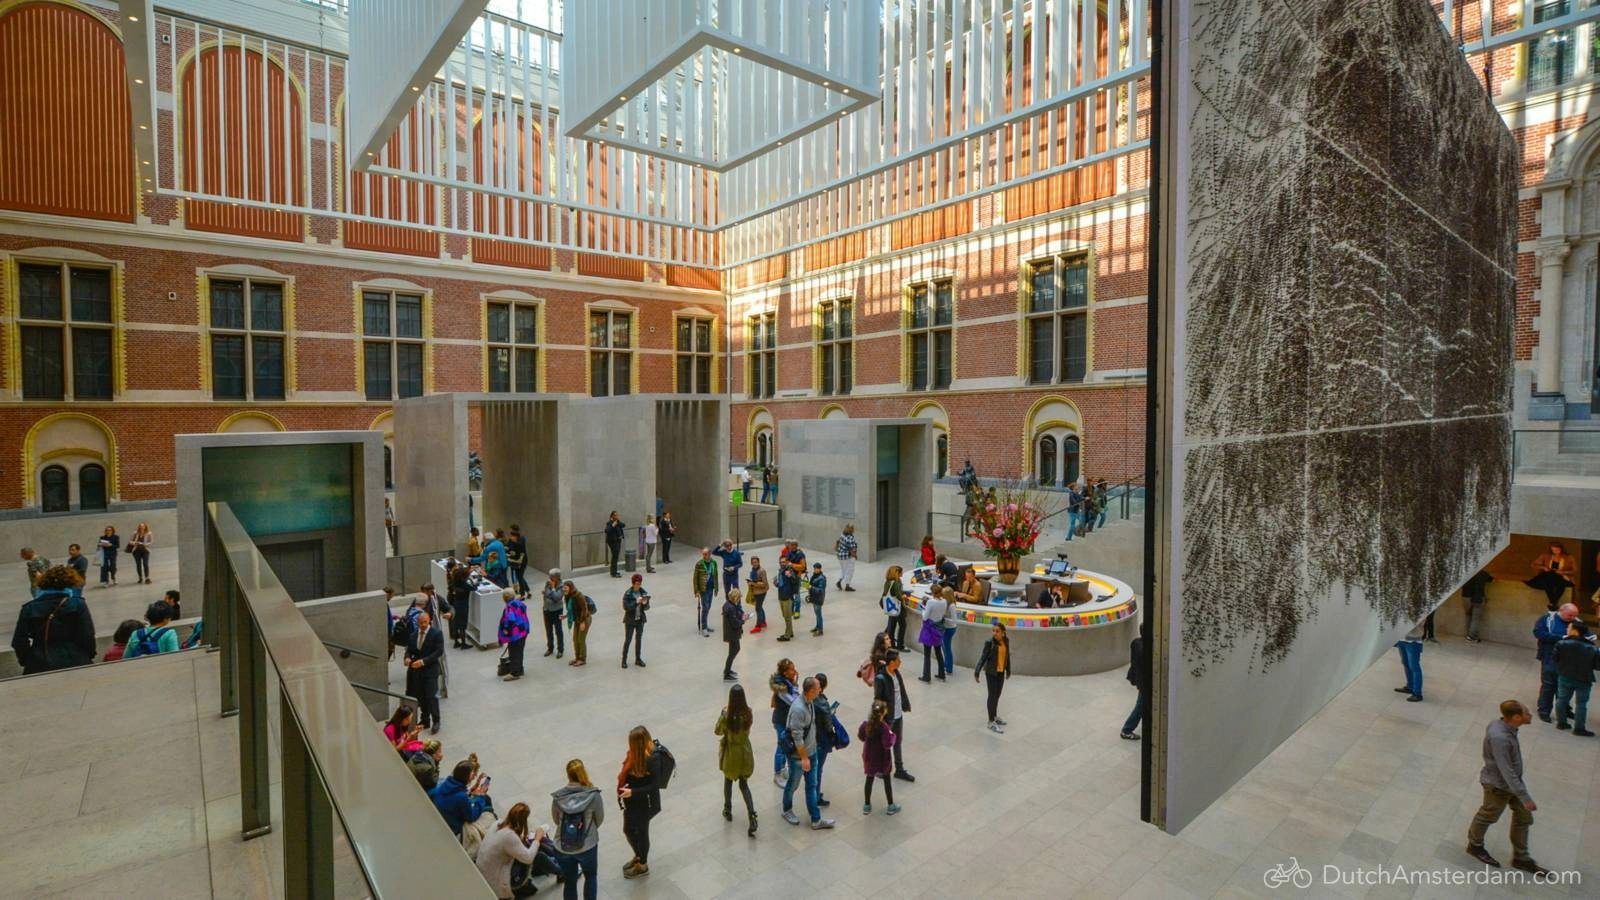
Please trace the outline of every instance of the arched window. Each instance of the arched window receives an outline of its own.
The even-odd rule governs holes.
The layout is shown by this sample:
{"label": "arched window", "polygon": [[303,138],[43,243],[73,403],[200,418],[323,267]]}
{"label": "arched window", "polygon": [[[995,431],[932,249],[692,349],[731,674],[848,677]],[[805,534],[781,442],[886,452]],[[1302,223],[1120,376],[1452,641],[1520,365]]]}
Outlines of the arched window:
{"label": "arched window", "polygon": [[1080,443],[1077,437],[1073,436],[1063,439],[1063,484],[1069,484],[1080,480]]}
{"label": "arched window", "polygon": [[393,450],[391,446],[385,444],[384,449],[384,477],[386,490],[394,490],[393,465]]}
{"label": "arched window", "polygon": [[940,432],[936,439],[935,473],[935,478],[943,478],[948,476],[949,470],[949,437],[947,433]]}
{"label": "arched window", "polygon": [[43,512],[48,513],[70,511],[69,477],[66,469],[59,465],[51,465],[40,471],[40,494]]}
{"label": "arched window", "polygon": [[79,509],[84,510],[104,510],[107,506],[106,477],[105,469],[97,464],[88,464],[79,469]]}
{"label": "arched window", "polygon": [[770,430],[762,430],[756,435],[755,452],[755,460],[758,466],[764,468],[770,465],[772,457],[771,434]]}
{"label": "arched window", "polygon": [[1057,441],[1053,435],[1045,435],[1039,439],[1037,456],[1038,460],[1037,479],[1041,486],[1051,486],[1056,484],[1057,470]]}

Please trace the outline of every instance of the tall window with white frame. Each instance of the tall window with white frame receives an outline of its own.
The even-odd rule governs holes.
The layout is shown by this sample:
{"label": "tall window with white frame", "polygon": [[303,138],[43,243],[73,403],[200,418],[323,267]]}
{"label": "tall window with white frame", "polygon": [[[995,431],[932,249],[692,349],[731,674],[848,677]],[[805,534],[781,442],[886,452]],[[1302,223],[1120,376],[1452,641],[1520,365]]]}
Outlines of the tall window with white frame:
{"label": "tall window with white frame", "polygon": [[945,278],[909,285],[906,302],[910,305],[910,320],[907,335],[910,358],[910,390],[946,389],[950,387],[952,376],[953,346],[953,279]]}
{"label": "tall window with white frame", "polygon": [[590,395],[598,397],[630,394],[633,357],[632,329],[633,320],[631,311],[611,310],[592,310],[590,314]]}
{"label": "tall window with white frame", "polygon": [[285,334],[284,285],[278,282],[237,279],[211,278],[209,282],[209,313],[213,398],[219,400],[285,400]]}
{"label": "tall window with white frame", "polygon": [[539,355],[537,319],[540,305],[533,303],[491,300],[487,305],[487,348],[489,392],[538,392]]}
{"label": "tall window with white frame", "polygon": [[421,396],[424,388],[424,297],[419,294],[367,289],[363,291],[363,340],[365,396],[367,400],[382,401]]}
{"label": "tall window with white frame", "polygon": [[777,320],[776,311],[750,316],[748,321],[747,358],[748,364],[747,395],[752,398],[770,398],[774,396],[776,384],[776,342]]}
{"label": "tall window with white frame", "polygon": [[713,329],[714,320],[702,317],[678,317],[675,321],[675,356],[676,392],[707,394],[712,392]]}
{"label": "tall window with white frame", "polygon": [[817,348],[817,357],[820,375],[820,393],[827,395],[842,395],[850,393],[853,379],[853,302],[847,298],[842,298],[819,304],[820,338]]}
{"label": "tall window with white frame", "polygon": [[112,272],[108,269],[59,263],[23,262],[18,265],[18,325],[21,351],[22,393],[23,400],[112,400],[115,366]]}
{"label": "tall window with white frame", "polygon": [[1089,260],[1086,254],[1055,256],[1032,261],[1026,268],[1026,319],[1028,358],[1028,381],[1033,384],[1082,382],[1087,376],[1088,350],[1088,313],[1090,290]]}

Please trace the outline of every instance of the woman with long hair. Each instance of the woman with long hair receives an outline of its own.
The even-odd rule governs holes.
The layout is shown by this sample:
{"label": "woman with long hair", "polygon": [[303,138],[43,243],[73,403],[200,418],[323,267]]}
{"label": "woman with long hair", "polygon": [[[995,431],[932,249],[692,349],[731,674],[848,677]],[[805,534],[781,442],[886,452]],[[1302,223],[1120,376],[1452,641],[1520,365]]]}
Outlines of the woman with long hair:
{"label": "woman with long hair", "polygon": [[998,716],[998,704],[1004,682],[1011,676],[1012,660],[1006,628],[1002,623],[994,622],[992,629],[992,637],[985,643],[974,669],[974,678],[977,682],[981,671],[987,682],[987,693],[988,729],[996,733],[1003,733],[1006,722]]}
{"label": "woman with long hair", "polygon": [[604,803],[601,792],[592,782],[581,759],[571,759],[566,765],[567,784],[552,794],[552,815],[558,864],[562,874],[564,900],[578,900],[577,877],[581,871],[584,877],[584,900],[596,900],[598,893],[598,842],[599,828],[604,819]]}
{"label": "woman with long hair", "polygon": [[632,729],[628,736],[629,749],[618,776],[618,798],[623,811],[623,828],[624,834],[634,852],[634,858],[622,868],[624,877],[630,879],[649,874],[648,859],[650,844],[649,827],[651,819],[660,811],[660,792],[650,768],[650,759],[654,743],[648,730],[642,724]]}
{"label": "woman with long hair", "polygon": [[893,769],[892,750],[897,738],[888,721],[889,707],[884,701],[874,700],[867,719],[858,726],[858,738],[861,744],[865,779],[863,814],[870,814],[874,778],[881,779],[887,803],[886,813],[891,816],[900,812],[900,807],[894,803],[891,776]]}
{"label": "woman with long hair", "polygon": [[888,614],[891,598],[896,613],[887,616],[886,632],[890,635],[893,647],[898,650],[905,650],[906,611],[904,606],[903,591],[901,580],[903,569],[897,565],[890,565],[885,574],[885,579],[880,602]]}
{"label": "woman with long hair", "polygon": [[722,814],[726,821],[732,821],[732,788],[737,781],[748,815],[748,836],[754,837],[757,830],[757,818],[748,782],[754,771],[754,757],[750,734],[753,723],[753,713],[747,702],[743,686],[736,684],[730,688],[727,705],[722,709],[713,732],[720,737],[718,763],[724,778],[724,803]]}
{"label": "woman with long hair", "polygon": [[449,630],[452,640],[452,646],[466,649],[467,625],[470,619],[470,605],[473,599],[473,588],[471,582],[471,568],[465,564],[451,567],[447,574],[446,601],[456,614],[449,620]]}
{"label": "woman with long hair", "polygon": [[416,739],[422,728],[421,723],[414,723],[414,709],[409,704],[399,704],[383,728],[385,736],[397,751],[405,751],[411,749],[411,745],[416,744],[419,749],[421,745]]}
{"label": "woman with long hair", "polygon": [[153,536],[147,523],[141,522],[137,526],[134,534],[129,540],[128,546],[136,566],[136,583],[151,584],[149,565],[150,549],[153,542]]}
{"label": "woman with long hair", "polygon": [[527,804],[519,802],[513,805],[495,830],[485,837],[479,847],[476,863],[482,875],[500,900],[508,900],[529,893],[525,888],[522,895],[513,888],[513,868],[516,863],[532,867],[538,852],[538,841],[545,836],[541,830],[536,830],[530,837],[528,823],[531,810]]}

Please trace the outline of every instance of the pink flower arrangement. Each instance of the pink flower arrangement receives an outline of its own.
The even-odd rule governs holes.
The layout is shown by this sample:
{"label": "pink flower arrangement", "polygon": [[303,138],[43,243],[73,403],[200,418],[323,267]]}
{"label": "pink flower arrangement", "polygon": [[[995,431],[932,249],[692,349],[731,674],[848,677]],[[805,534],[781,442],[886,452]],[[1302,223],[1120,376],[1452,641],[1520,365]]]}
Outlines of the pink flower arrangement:
{"label": "pink flower arrangement", "polygon": [[973,518],[971,535],[984,545],[986,554],[995,557],[1021,557],[1032,551],[1039,534],[1043,512],[1039,506],[1024,496],[1009,493],[996,503],[986,503]]}

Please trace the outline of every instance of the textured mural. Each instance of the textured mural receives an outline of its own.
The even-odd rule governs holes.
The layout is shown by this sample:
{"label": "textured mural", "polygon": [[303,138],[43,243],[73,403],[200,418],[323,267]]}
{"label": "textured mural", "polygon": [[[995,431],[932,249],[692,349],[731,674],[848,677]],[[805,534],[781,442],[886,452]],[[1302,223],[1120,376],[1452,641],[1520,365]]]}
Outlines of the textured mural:
{"label": "textured mural", "polygon": [[[1176,89],[1163,147],[1174,157],[1161,190],[1172,191],[1167,236],[1176,255],[1161,297],[1170,304],[1171,441],[1164,451],[1172,472],[1167,589],[1171,591],[1169,759],[1181,744],[1219,754],[1210,784],[1188,785],[1175,811],[1179,827],[1319,708],[1504,544],[1508,528],[1517,147],[1425,0],[1197,0],[1174,5],[1182,48],[1167,60]],[[1228,719],[1232,707],[1260,728],[1240,742],[1212,742],[1205,723]]]}

